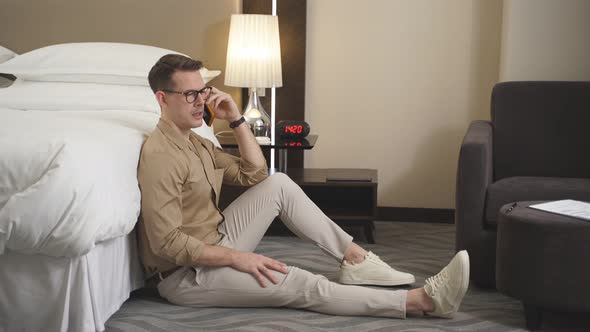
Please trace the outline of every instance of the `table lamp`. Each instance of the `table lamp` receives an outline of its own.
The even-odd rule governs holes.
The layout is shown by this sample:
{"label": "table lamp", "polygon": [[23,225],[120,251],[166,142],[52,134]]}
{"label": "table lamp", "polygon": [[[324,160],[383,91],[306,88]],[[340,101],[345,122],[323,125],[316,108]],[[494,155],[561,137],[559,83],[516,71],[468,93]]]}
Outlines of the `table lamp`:
{"label": "table lamp", "polygon": [[278,16],[251,14],[235,14],[231,17],[225,75],[225,85],[229,86],[249,88],[249,101],[243,113],[245,119],[260,143],[270,142],[271,128],[271,119],[260,103],[257,88],[270,88],[282,86],[282,72],[278,20]]}

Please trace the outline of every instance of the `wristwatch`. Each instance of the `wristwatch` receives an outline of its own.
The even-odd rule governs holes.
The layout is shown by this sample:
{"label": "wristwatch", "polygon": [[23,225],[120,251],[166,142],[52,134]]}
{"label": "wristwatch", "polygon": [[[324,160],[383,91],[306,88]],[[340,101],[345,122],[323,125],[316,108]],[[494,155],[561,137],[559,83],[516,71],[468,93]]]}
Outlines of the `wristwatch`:
{"label": "wristwatch", "polygon": [[229,124],[229,128],[233,129],[237,127],[243,123],[245,122],[245,118],[243,116],[239,119],[237,120],[232,122]]}

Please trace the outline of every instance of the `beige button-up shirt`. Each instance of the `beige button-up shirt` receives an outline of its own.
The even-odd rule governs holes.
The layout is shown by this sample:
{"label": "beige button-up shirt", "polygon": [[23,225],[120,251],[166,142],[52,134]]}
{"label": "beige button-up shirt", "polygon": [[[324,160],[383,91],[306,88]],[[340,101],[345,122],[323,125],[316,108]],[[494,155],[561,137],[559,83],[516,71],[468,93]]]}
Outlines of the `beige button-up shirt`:
{"label": "beige button-up shirt", "polygon": [[138,171],[138,179],[142,195],[141,214],[138,231],[140,256],[148,277],[158,272],[164,272],[178,266],[196,266],[195,262],[203,252],[205,244],[215,244],[222,238],[216,229],[224,219],[218,205],[222,183],[235,184],[248,186],[256,184],[267,177],[267,166],[257,167],[245,160],[226,153],[215,147],[213,143],[191,132],[187,140],[165,120],[161,118],[155,130],[146,141],[142,149]]}

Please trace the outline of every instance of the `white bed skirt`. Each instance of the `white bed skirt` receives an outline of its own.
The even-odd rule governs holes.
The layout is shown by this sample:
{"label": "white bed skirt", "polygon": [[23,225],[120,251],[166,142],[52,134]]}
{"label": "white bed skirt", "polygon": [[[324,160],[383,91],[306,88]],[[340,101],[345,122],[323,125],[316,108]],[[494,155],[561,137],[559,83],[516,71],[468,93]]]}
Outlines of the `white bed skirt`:
{"label": "white bed skirt", "polygon": [[102,242],[85,255],[71,258],[59,258],[40,255],[31,255],[12,253],[0,255],[0,331],[101,331],[105,329],[104,324],[112,314],[118,310],[124,301],[128,299],[130,292],[143,286],[143,274],[138,257],[135,230],[128,235]]}

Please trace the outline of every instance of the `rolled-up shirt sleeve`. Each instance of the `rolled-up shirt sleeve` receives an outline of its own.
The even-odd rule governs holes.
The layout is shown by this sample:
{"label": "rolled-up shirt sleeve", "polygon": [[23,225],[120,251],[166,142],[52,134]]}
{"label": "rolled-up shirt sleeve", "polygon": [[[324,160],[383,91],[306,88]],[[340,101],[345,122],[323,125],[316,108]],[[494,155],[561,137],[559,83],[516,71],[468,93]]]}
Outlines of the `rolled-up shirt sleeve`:
{"label": "rolled-up shirt sleeve", "polygon": [[205,243],[200,240],[181,231],[182,223],[182,196],[183,184],[188,173],[189,166],[165,153],[151,153],[147,155],[142,155],[138,175],[142,196],[141,207],[143,223],[150,248],[156,255],[177,265],[186,266],[195,264],[205,248]]}
{"label": "rolled-up shirt sleeve", "polygon": [[218,148],[213,148],[216,167],[225,169],[223,183],[246,186],[251,186],[260,182],[268,176],[268,167],[266,163],[262,166],[258,167],[244,159],[232,155],[225,152]]}

